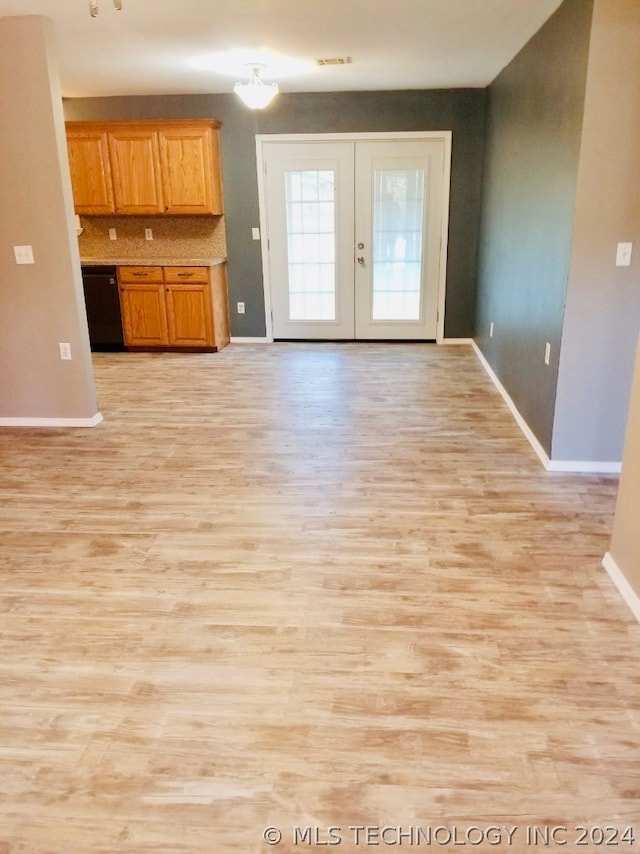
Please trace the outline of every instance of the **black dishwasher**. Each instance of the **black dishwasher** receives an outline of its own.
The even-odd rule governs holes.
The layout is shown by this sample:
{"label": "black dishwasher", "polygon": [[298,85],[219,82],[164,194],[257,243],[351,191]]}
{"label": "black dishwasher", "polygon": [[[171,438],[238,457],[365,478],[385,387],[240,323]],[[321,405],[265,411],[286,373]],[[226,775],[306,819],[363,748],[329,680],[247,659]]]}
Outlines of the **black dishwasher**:
{"label": "black dishwasher", "polygon": [[94,266],[82,265],[82,274],[91,350],[96,351],[121,351],[125,349],[123,335],[118,287],[115,266]]}

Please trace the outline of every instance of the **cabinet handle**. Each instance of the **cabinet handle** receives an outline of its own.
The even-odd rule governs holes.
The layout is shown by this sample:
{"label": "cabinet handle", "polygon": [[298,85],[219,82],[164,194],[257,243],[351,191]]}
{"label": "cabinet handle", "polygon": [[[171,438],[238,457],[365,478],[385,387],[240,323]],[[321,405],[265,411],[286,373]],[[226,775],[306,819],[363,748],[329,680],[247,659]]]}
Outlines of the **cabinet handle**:
{"label": "cabinet handle", "polygon": [[192,276],[195,274],[192,272],[184,272],[176,274],[181,278],[187,278]]}
{"label": "cabinet handle", "polygon": [[147,277],[148,274],[145,272],[134,272],[132,275],[135,277]]}

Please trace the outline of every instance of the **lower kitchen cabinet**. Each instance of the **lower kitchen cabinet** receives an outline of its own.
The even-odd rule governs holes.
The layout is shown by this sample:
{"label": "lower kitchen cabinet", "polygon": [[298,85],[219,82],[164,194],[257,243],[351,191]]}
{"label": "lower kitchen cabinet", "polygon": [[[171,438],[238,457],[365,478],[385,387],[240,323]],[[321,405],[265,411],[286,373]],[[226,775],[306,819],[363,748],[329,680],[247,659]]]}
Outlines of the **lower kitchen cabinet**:
{"label": "lower kitchen cabinet", "polygon": [[147,347],[167,346],[168,342],[164,284],[120,283],[120,297],[125,345]]}
{"label": "lower kitchen cabinet", "polygon": [[214,345],[211,302],[208,285],[167,284],[165,288],[166,310],[169,342],[174,346],[199,347],[208,347]]}
{"label": "lower kitchen cabinet", "polygon": [[119,267],[118,272],[125,343],[127,347],[149,349],[189,349],[220,350],[229,343],[229,325],[226,280],[226,265],[221,264],[211,267]]}

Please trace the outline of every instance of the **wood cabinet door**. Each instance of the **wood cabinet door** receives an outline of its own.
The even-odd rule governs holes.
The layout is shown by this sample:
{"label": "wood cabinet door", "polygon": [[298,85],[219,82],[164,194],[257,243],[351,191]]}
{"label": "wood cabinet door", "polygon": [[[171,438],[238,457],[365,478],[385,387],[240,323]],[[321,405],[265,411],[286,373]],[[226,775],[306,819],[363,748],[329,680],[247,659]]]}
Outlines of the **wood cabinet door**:
{"label": "wood cabinet door", "polygon": [[120,283],[121,305],[125,344],[131,346],[167,346],[168,341],[164,286],[160,284],[154,284],[144,283],[138,284]]}
{"label": "wood cabinet door", "polygon": [[119,214],[156,214],[164,212],[164,206],[157,130],[139,127],[114,129],[109,132],[109,146],[114,187],[115,211]]}
{"label": "wood cabinet door", "polygon": [[218,131],[210,126],[188,126],[165,127],[159,130],[159,143],[162,168],[163,188],[166,213],[181,214],[219,214],[223,213],[218,143]]}
{"label": "wood cabinet door", "polygon": [[215,347],[213,328],[210,289],[209,284],[178,284],[166,283],[165,288],[169,345],[173,346],[196,347]]}
{"label": "wood cabinet door", "polygon": [[67,146],[75,210],[77,214],[109,214],[115,212],[107,133],[99,131],[79,130],[68,130],[67,135]]}

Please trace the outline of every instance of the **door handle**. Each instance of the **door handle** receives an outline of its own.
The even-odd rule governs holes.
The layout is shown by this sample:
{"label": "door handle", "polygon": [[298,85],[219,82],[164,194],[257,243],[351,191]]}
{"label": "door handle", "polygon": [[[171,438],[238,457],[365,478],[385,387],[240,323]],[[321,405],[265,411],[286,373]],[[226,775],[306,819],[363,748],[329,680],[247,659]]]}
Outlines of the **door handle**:
{"label": "door handle", "polygon": [[360,265],[364,265],[365,264],[365,260],[363,256],[359,256],[358,258],[357,256],[357,261]]}

